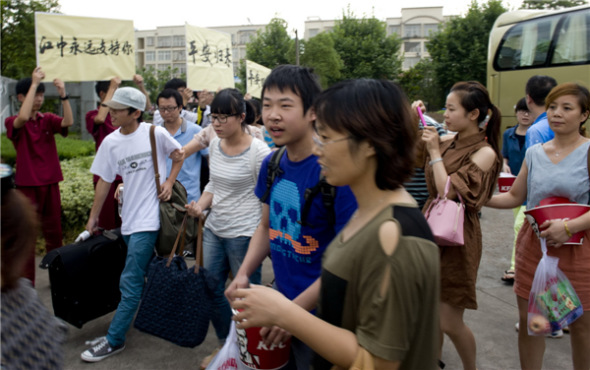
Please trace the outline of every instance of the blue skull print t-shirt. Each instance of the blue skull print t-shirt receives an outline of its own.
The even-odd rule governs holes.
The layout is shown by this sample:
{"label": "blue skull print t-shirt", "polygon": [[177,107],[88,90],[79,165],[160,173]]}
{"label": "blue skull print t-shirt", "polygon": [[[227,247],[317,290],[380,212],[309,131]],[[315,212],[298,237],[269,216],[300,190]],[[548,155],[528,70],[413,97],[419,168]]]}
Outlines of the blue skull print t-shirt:
{"label": "blue skull print t-shirt", "polygon": [[[275,178],[270,194],[266,201],[269,206],[269,229],[270,248],[275,280],[278,290],[292,301],[321,275],[321,264],[323,252],[335,236],[347,222],[357,206],[355,198],[349,187],[337,187],[334,211],[336,220],[335,225],[330,225],[329,212],[323,204],[321,191],[314,197],[307,219],[308,226],[301,226],[301,213],[305,202],[304,198],[305,190],[314,187],[319,181],[321,169],[314,154],[302,161],[296,162],[289,161],[286,151],[280,161],[280,167],[283,172]],[[262,163],[255,192],[260,199],[266,191],[267,169],[272,152]]]}

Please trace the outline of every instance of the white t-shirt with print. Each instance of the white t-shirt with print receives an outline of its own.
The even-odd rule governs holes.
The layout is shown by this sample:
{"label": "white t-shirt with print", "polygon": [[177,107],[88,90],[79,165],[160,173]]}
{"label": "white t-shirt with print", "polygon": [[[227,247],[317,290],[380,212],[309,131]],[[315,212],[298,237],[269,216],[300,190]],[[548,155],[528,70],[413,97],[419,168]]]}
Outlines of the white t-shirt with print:
{"label": "white t-shirt with print", "polygon": [[[105,182],[113,183],[117,174],[122,177],[124,185],[123,204],[121,217],[122,221],[121,231],[123,235],[129,235],[137,232],[152,231],[158,230],[160,226],[159,213],[159,202],[157,195],[149,135],[150,124],[142,122],[134,133],[126,135],[121,134],[119,129],[108,135],[104,140],[98,150],[90,170],[94,174],[100,176]],[[155,132],[160,184],[166,181],[166,159],[173,150],[181,148],[180,144],[170,136],[164,128],[157,126]]]}

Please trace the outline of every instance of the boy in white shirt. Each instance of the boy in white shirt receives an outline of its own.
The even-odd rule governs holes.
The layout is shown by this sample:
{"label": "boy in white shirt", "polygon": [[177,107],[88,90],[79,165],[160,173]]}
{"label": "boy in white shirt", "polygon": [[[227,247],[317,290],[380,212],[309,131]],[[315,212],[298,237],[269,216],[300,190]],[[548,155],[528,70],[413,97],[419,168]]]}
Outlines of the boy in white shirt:
{"label": "boy in white shirt", "polygon": [[[122,208],[122,224],[121,231],[128,248],[126,263],[120,279],[121,299],[106,336],[93,341],[92,347],[82,353],[81,358],[88,362],[98,362],[125,349],[125,335],[131,324],[138,307],[144,286],[144,281],[148,266],[151,259],[160,226],[159,213],[159,200],[166,201],[170,199],[172,188],[183,162],[184,154],[179,143],[175,140],[161,126],[155,129],[157,156],[161,182],[161,193],[157,195],[149,136],[150,124],[140,121],[146,105],[145,95],[137,89],[130,87],[124,87],[116,90],[111,100],[102,103],[110,108],[112,124],[119,129],[108,135],[100,146],[90,170],[94,174],[100,177],[95,190],[95,198],[86,228],[92,234],[97,228],[99,215],[111,184],[117,175],[121,176],[125,185],[125,196]],[[173,160],[170,176],[166,180],[166,159],[169,155]]]}

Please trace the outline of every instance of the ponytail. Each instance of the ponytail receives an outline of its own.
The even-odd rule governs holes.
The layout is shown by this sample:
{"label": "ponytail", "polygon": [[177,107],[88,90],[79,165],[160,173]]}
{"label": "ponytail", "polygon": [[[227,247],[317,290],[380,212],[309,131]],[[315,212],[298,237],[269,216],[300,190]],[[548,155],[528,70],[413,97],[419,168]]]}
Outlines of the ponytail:
{"label": "ponytail", "polygon": [[487,124],[485,128],[486,133],[487,141],[492,147],[499,157],[501,158],[500,148],[499,143],[500,130],[501,124],[501,113],[499,109],[495,105],[491,104],[490,107],[491,115]]}

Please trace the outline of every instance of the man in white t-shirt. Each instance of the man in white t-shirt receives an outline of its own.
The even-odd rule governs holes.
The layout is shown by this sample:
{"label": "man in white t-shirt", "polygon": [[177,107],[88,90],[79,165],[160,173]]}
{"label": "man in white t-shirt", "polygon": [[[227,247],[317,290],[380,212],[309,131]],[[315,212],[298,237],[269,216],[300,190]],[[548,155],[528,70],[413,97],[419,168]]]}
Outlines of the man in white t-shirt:
{"label": "man in white t-shirt", "polygon": [[[97,230],[99,215],[111,184],[118,174],[122,177],[125,189],[121,216],[122,222],[121,232],[128,248],[126,263],[120,279],[121,299],[106,336],[92,341],[92,347],[82,353],[81,358],[88,362],[98,362],[125,349],[125,336],[137,310],[144,286],[145,277],[153,252],[160,225],[159,212],[159,200],[166,201],[170,199],[172,188],[183,162],[184,154],[180,144],[169,135],[163,127],[156,127],[155,131],[158,166],[161,182],[161,193],[157,195],[149,135],[150,124],[141,121],[147,98],[139,90],[131,87],[124,87],[116,90],[111,100],[102,103],[109,107],[112,123],[117,129],[105,138],[97,152],[90,171],[100,177],[95,190],[95,198],[86,228],[91,233]],[[166,179],[166,159],[169,155],[174,160],[168,179]]]}

